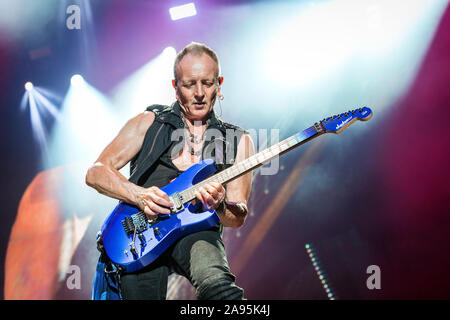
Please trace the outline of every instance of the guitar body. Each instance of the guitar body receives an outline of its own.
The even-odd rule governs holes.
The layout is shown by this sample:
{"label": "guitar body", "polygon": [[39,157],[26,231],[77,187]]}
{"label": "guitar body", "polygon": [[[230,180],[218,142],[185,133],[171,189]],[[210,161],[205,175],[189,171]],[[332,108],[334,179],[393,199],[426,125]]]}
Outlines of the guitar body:
{"label": "guitar body", "polygon": [[[122,267],[126,273],[136,271],[150,264],[174,243],[178,239],[188,234],[208,229],[219,222],[219,218],[214,210],[201,212],[201,203],[194,204],[190,203],[184,204],[184,209],[174,214],[161,214],[157,220],[149,223],[142,212],[135,206],[120,202],[105,221],[101,229],[103,245],[108,256],[112,262]],[[161,189],[169,196],[173,194],[184,190],[204,180],[217,171],[213,159],[208,159],[192,166],[169,184]],[[127,233],[126,220],[133,222]]]}

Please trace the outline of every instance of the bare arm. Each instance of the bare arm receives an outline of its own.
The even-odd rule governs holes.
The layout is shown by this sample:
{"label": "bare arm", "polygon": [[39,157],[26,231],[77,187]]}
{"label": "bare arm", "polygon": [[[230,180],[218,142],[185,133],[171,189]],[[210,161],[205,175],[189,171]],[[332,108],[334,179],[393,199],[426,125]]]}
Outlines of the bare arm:
{"label": "bare arm", "polygon": [[144,112],[128,121],[116,137],[103,151],[93,165],[89,169],[86,176],[86,183],[102,194],[137,206],[148,215],[155,216],[155,212],[164,213],[170,213],[168,209],[160,206],[171,206],[170,200],[167,195],[157,187],[152,187],[147,189],[136,185],[130,182],[118,171],[130,161],[139,151],[142,146],[145,135],[148,129],[153,122],[155,117],[154,113],[150,112]]}

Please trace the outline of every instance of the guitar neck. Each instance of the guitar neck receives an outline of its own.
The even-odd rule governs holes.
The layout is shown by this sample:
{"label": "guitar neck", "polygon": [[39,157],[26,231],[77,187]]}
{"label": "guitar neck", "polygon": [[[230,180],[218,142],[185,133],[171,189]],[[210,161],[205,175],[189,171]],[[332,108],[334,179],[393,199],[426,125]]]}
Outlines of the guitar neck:
{"label": "guitar neck", "polygon": [[321,124],[317,123],[314,125],[260,152],[255,154],[244,160],[234,164],[234,165],[224,170],[181,192],[181,194],[184,204],[196,198],[195,193],[199,188],[208,183],[212,182],[216,182],[221,184],[225,184],[263,165],[270,160],[287,152],[297,147],[322,134],[325,132]]}

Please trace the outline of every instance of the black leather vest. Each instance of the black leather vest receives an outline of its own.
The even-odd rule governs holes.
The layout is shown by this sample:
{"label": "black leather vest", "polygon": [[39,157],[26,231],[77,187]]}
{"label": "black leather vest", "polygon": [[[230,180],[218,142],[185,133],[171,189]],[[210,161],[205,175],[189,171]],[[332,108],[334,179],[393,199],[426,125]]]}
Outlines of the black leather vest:
{"label": "black leather vest", "polygon": [[[129,181],[141,186],[145,185],[151,172],[156,169],[159,159],[169,150],[173,143],[183,143],[184,135],[176,134],[182,131],[173,132],[178,129],[184,130],[184,124],[181,114],[181,109],[177,101],[170,106],[158,105],[151,105],[145,110],[155,112],[155,119],[153,123],[146,132],[141,149],[135,157],[131,160],[130,167],[130,176]],[[215,160],[218,171],[225,169],[233,164],[237,151],[237,147],[241,137],[245,130],[237,126],[224,122],[212,111],[206,133],[202,153],[202,159],[211,158]],[[174,142],[174,137],[178,139]]]}

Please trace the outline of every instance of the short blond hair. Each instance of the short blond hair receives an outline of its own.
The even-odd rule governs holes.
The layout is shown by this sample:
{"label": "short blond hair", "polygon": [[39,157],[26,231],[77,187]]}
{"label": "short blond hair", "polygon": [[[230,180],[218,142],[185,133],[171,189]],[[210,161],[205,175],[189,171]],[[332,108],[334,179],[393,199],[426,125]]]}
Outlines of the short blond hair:
{"label": "short blond hair", "polygon": [[178,79],[177,78],[177,72],[176,70],[182,58],[188,54],[196,55],[200,55],[204,53],[206,54],[212,58],[214,62],[216,62],[218,69],[218,74],[215,76],[219,77],[220,73],[220,64],[218,56],[216,52],[212,49],[206,45],[201,43],[195,42],[191,42],[191,43],[182,49],[177,55],[174,62],[174,75],[175,83]]}

